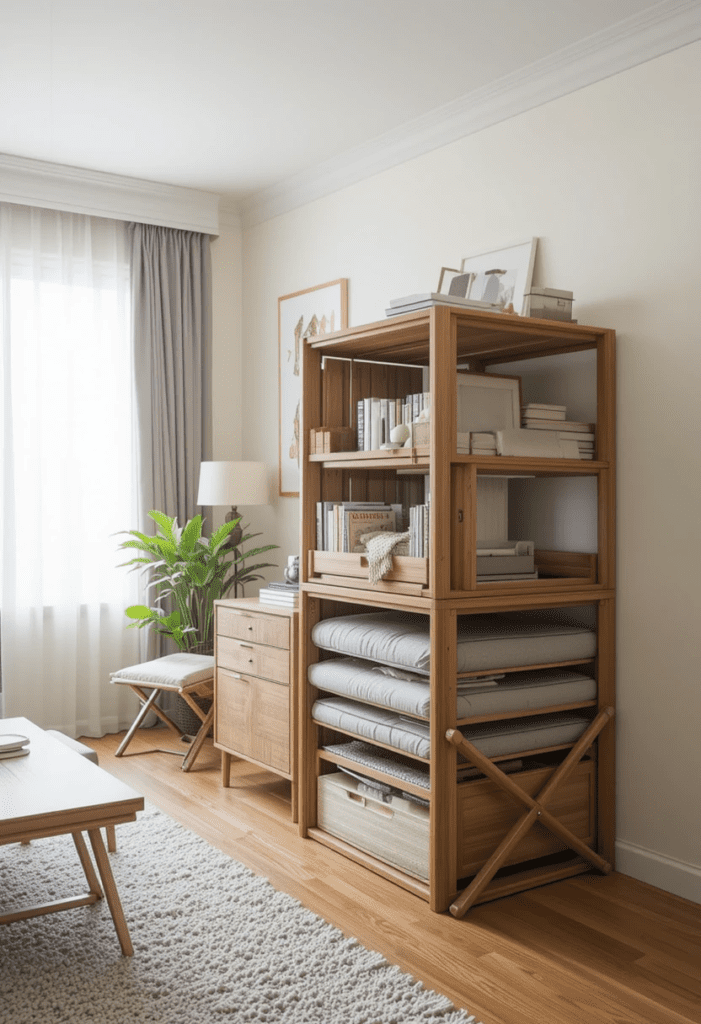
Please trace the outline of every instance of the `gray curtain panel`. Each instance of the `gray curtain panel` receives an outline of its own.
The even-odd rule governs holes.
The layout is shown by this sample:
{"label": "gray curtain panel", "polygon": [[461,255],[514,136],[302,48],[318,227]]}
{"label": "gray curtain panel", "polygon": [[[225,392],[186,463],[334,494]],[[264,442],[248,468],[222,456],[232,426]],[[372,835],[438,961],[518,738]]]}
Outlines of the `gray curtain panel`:
{"label": "gray curtain panel", "polygon": [[[210,430],[203,427],[203,420],[210,421],[210,396],[202,386],[210,384],[211,334],[211,281],[209,235],[144,224],[130,224],[134,368],[139,445],[139,529],[151,535],[156,529],[146,513],[154,508],[176,518],[181,526],[199,511],[196,505],[200,462],[209,454]],[[141,661],[149,660],[176,649],[152,630],[140,630]],[[150,604],[151,591],[142,598]],[[169,706],[168,713],[175,714],[175,708]],[[187,732],[187,723],[179,723]]]}
{"label": "gray curtain panel", "polygon": [[203,457],[203,410],[209,406],[203,400],[203,381],[210,377],[204,365],[210,351],[211,285],[209,235],[144,224],[131,224],[130,228],[132,248],[131,261],[135,374],[140,443],[140,506],[145,520],[141,528],[153,527],[145,512],[155,508],[177,518],[181,526],[198,511],[196,504],[200,463]]}

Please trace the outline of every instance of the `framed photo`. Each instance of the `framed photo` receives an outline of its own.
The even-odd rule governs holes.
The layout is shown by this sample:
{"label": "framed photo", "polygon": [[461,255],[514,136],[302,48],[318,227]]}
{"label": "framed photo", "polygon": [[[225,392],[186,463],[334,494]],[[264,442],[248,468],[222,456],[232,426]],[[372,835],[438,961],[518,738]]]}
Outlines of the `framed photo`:
{"label": "framed photo", "polygon": [[279,495],[295,497],[299,495],[300,457],[301,347],[306,338],[339,330],[348,326],[348,279],[344,278],[283,296],[278,299],[279,359]]}
{"label": "framed photo", "polygon": [[531,288],[537,243],[538,239],[534,237],[530,241],[507,248],[489,252],[463,259],[461,263],[461,274],[471,274],[472,278],[466,297],[495,303],[503,309],[512,303],[514,312],[521,314],[525,295]]}
{"label": "framed photo", "polygon": [[521,392],[521,378],[516,377],[457,371],[457,434],[468,434],[473,431],[492,431],[520,428]]}
{"label": "framed photo", "polygon": [[437,290],[439,294],[453,295],[466,298],[468,293],[471,282],[474,275],[469,273],[465,274],[456,269],[443,267],[441,271]]}

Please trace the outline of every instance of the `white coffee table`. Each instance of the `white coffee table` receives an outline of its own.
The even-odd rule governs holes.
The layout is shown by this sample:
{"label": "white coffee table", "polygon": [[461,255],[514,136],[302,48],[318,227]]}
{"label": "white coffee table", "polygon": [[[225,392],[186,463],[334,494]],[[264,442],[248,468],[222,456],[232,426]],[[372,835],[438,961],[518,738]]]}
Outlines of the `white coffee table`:
{"label": "white coffee table", "polygon": [[[33,840],[64,834],[71,834],[89,886],[87,894],[0,914],[1,924],[94,903],[105,894],[123,954],[128,957],[134,953],[100,828],[135,820],[137,812],[145,807],[143,797],[126,785],[46,733],[25,718],[0,719],[0,736],[14,733],[27,736],[30,740],[29,754],[21,757],[0,759],[0,845]],[[99,874],[99,880],[83,837],[84,831],[88,835]]]}

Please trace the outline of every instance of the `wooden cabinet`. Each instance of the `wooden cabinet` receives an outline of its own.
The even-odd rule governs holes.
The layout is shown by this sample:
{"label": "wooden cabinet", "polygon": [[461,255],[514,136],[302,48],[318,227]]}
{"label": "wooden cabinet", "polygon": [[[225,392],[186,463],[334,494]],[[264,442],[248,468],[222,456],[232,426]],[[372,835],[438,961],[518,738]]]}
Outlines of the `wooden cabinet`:
{"label": "wooden cabinet", "polygon": [[261,605],[257,599],[241,599],[215,601],[215,698],[214,745],[222,751],[222,783],[229,786],[231,756],[249,760],[291,781],[292,819],[297,822],[297,750],[296,735],[298,617],[297,610]]}
{"label": "wooden cabinet", "polygon": [[[483,873],[498,871],[474,901],[493,898],[598,867],[608,871],[614,860],[614,749],[615,451],[615,333],[603,328],[441,307],[309,339],[303,349],[300,644],[300,831],[426,899],[435,911],[456,910],[460,892]],[[426,616],[430,633],[430,712],[423,720],[431,744],[428,757],[401,756],[428,772],[428,789],[402,787],[428,799],[428,862],[424,878],[396,868],[397,859],[374,855],[356,825],[352,841],[319,827],[319,778],[345,767],[359,771],[338,747],[355,734],[320,723],[312,708],[324,692],[307,683],[309,667],[330,656],[315,646],[311,632],[320,620],[375,610]],[[584,671],[596,681],[595,696],[536,709],[539,716],[577,711],[592,721],[581,739],[552,744],[535,752],[528,746],[523,770],[505,783],[496,758],[482,760],[479,779],[457,782],[458,731],[479,722],[527,718],[535,709],[457,717],[458,626],[463,617],[531,613],[582,617],[596,636],[591,656],[549,663]],[[588,459],[467,455],[458,443],[458,371],[521,376],[524,402],[569,403],[573,418],[595,422],[595,448]],[[322,503],[383,501],[408,506],[425,504],[430,493],[428,557],[395,556],[391,573],[373,586],[364,553],[319,550],[318,511]],[[315,454],[308,449],[312,427],[355,427],[359,397],[398,398],[415,391],[431,393],[427,443],[412,448]],[[481,531],[492,512],[479,495],[509,489],[508,524],[534,542],[537,578],[486,580],[476,566]],[[376,763],[363,774],[390,786],[397,778]],[[542,669],[527,659],[505,672]],[[389,745],[365,735],[365,742],[380,752]],[[510,848],[495,859],[495,850],[505,842]]]}

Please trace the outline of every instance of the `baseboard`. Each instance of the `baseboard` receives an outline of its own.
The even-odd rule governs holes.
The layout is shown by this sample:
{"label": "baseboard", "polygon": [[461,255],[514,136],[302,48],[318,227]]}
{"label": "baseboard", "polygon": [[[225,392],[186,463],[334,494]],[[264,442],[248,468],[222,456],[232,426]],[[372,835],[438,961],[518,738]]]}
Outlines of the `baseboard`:
{"label": "baseboard", "polygon": [[616,868],[619,872],[694,902],[701,904],[701,867],[671,858],[632,843],[616,841]]}

